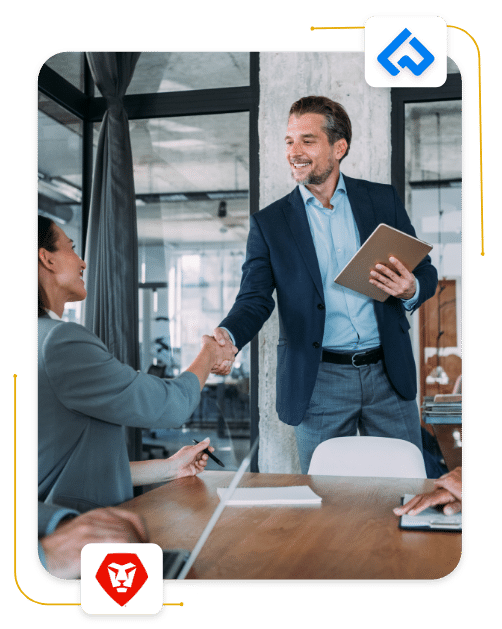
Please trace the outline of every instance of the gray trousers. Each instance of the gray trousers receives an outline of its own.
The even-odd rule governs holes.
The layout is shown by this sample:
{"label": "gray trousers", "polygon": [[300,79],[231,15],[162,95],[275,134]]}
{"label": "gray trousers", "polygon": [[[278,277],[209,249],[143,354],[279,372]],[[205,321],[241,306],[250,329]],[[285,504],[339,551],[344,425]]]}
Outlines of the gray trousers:
{"label": "gray trousers", "polygon": [[302,473],[306,474],[315,448],[322,442],[330,438],[356,435],[358,430],[360,435],[397,438],[409,441],[417,446],[422,453],[422,444],[420,422],[416,400],[404,400],[393,388],[384,369],[383,360],[376,363],[359,367],[321,362],[313,394],[302,423],[295,428]]}

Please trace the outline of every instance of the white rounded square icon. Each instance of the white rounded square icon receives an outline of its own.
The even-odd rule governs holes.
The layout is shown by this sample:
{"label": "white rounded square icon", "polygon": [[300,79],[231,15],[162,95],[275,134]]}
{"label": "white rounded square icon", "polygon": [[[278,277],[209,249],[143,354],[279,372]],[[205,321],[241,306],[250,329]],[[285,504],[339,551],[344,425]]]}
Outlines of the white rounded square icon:
{"label": "white rounded square icon", "polygon": [[81,607],[87,614],[116,615],[134,615],[157,614],[163,607],[163,550],[156,544],[102,543],[94,543],[85,545],[81,552]]}
{"label": "white rounded square icon", "polygon": [[445,83],[447,76],[447,24],[441,17],[414,16],[388,17],[375,16],[368,19],[365,25],[365,80],[371,87],[439,87]]}

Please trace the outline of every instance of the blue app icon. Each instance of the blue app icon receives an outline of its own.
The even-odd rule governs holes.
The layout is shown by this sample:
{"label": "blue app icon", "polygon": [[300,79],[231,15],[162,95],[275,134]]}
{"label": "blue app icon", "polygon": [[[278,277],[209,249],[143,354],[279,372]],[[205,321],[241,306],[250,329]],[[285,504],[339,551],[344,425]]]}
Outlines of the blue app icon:
{"label": "blue app icon", "polygon": [[[422,59],[417,65],[408,55],[401,57],[396,63],[402,68],[406,67],[416,76],[420,76],[433,62],[435,58],[429,50],[415,37],[408,43],[421,55]],[[391,63],[389,58],[412,34],[406,27],[377,57],[378,62],[382,65],[387,72],[395,77],[401,70]]]}

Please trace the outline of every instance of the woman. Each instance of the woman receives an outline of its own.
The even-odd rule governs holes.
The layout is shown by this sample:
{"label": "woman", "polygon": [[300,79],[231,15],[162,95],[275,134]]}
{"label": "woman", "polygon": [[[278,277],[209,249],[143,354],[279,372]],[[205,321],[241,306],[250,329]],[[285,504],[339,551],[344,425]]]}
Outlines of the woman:
{"label": "woman", "polygon": [[231,343],[222,348],[212,337],[204,336],[202,349],[189,368],[176,379],[166,380],[138,372],[114,358],[97,336],[82,326],[61,321],[65,302],[83,300],[87,295],[82,275],[86,265],[74,251],[73,243],[59,227],[47,218],[39,217],[38,268],[38,292],[39,462],[39,500],[75,509],[82,512],[98,507],[116,505],[133,497],[132,485],[150,484],[197,473],[204,470],[208,456],[201,451],[208,446],[208,439],[197,445],[183,448],[169,459],[129,463],[124,432],[124,426],[156,428],[178,427],[188,419],[199,403],[201,390],[214,365],[224,363],[229,373],[237,349]]}

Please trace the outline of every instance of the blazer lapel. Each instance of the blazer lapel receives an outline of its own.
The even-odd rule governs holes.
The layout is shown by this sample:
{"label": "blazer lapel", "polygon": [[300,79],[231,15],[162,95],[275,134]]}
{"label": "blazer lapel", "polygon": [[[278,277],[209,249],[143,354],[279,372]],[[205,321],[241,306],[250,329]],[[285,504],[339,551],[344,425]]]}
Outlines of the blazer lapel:
{"label": "blazer lapel", "polygon": [[375,215],[372,202],[367,190],[362,181],[344,175],[344,179],[348,197],[359,233],[360,239],[360,244],[362,245],[378,225],[377,219]]}
{"label": "blazer lapel", "polygon": [[313,281],[320,296],[324,301],[324,294],[322,284],[322,280],[314,244],[309,225],[303,200],[297,186],[288,197],[288,204],[283,207],[285,218],[291,231],[296,244],[311,275]]}

